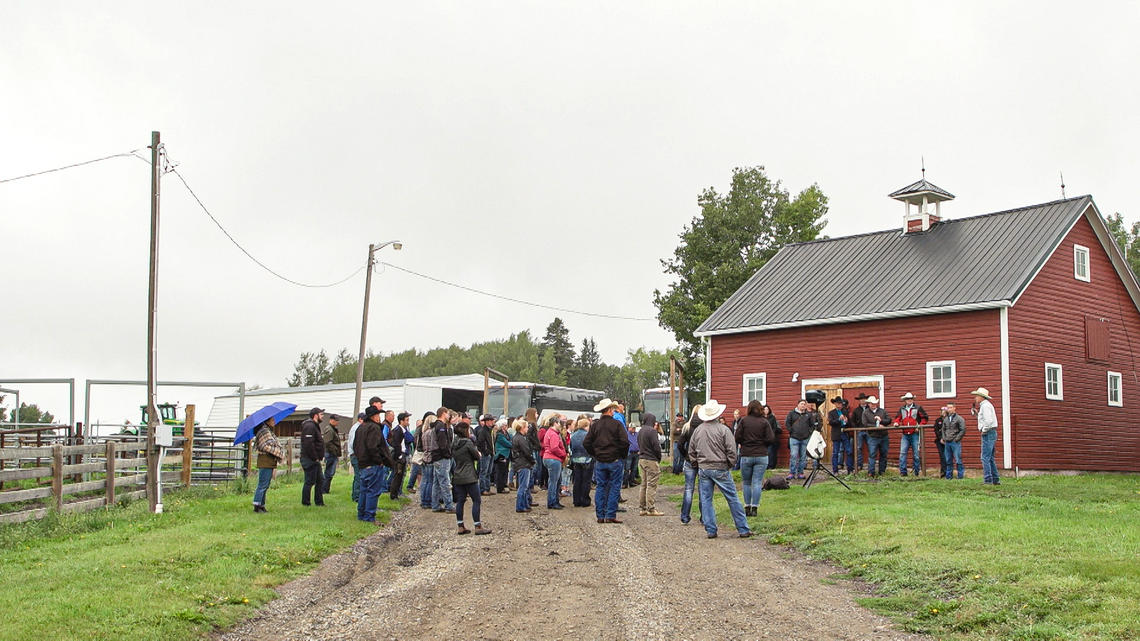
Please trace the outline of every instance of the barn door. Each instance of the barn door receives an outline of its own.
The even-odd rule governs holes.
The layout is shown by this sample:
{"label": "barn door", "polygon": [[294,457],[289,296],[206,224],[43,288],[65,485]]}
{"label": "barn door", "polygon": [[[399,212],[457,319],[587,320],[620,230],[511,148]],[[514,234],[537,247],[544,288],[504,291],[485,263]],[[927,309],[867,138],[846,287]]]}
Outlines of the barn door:
{"label": "barn door", "polygon": [[[822,420],[822,434],[827,444],[827,449],[824,462],[829,466],[833,449],[830,426],[827,422],[827,415],[835,407],[830,400],[840,395],[847,400],[849,410],[853,410],[859,405],[855,397],[862,393],[867,396],[880,395],[879,382],[872,380],[852,380],[839,383],[817,384],[805,384],[804,390],[819,390],[825,393],[826,399],[823,406],[819,408]],[[855,433],[851,433],[853,440]],[[864,455],[864,461],[868,460]],[[845,461],[841,465],[845,467]]]}
{"label": "barn door", "polygon": [[830,400],[836,397],[842,395],[843,389],[837,386],[820,386],[810,385],[805,387],[805,391],[810,390],[818,390],[824,392],[826,400],[823,405],[817,408],[821,416],[821,433],[827,444],[826,454],[823,461],[829,465],[830,456],[833,450],[830,427],[827,421],[828,414],[835,407]]}

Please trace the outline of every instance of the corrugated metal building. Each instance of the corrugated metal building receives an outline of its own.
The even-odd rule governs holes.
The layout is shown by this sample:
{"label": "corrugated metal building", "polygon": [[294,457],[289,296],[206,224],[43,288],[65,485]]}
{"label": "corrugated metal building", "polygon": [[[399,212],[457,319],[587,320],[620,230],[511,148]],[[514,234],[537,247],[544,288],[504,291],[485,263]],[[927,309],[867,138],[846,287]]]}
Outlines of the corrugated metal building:
{"label": "corrugated metal building", "polygon": [[[954,196],[923,180],[890,195],[907,204],[902,227],[893,230],[786,246],[706,320],[695,334],[705,337],[709,396],[732,406],[757,398],[770,405],[780,421],[809,388],[852,399],[859,390],[879,395],[889,413],[898,409],[900,395],[911,391],[933,418],[944,403],[955,400],[969,427],[963,448],[967,466],[977,468],[981,441],[969,411],[972,389],[988,387],[1000,420],[997,460],[1004,468],[1140,471],[1140,431],[1125,428],[1132,408],[1124,393],[1138,386],[1132,336],[1140,343],[1140,288],[1091,197],[1084,196],[968,218],[942,220],[941,204]],[[897,465],[899,435],[891,434],[890,467]],[[935,451],[928,430],[924,450]]]}

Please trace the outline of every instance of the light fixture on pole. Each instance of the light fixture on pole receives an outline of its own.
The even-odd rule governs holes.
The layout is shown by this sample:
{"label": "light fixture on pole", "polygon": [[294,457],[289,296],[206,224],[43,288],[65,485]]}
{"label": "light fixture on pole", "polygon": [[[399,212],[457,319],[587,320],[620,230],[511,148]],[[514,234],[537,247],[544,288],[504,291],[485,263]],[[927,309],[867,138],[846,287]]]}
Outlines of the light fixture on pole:
{"label": "light fixture on pole", "polygon": [[372,273],[375,262],[374,257],[375,252],[389,245],[398,251],[402,249],[402,242],[393,240],[378,244],[370,244],[368,250],[365,291],[360,342],[356,377],[355,396],[353,415],[354,420],[361,410],[361,399],[364,365],[367,327]]}

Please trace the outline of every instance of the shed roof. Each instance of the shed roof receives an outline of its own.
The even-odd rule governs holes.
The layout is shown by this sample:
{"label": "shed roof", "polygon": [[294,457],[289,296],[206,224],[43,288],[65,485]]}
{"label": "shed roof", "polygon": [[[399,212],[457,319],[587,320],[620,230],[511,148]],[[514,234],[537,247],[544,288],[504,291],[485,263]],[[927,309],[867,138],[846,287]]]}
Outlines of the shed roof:
{"label": "shed roof", "polygon": [[[1012,304],[1083,213],[1091,206],[1097,219],[1091,196],[1084,196],[938,223],[927,232],[904,234],[898,229],[785,246],[699,326],[695,334],[701,336],[939,312],[992,308]],[[825,291],[835,281],[844,285],[835,292]]]}

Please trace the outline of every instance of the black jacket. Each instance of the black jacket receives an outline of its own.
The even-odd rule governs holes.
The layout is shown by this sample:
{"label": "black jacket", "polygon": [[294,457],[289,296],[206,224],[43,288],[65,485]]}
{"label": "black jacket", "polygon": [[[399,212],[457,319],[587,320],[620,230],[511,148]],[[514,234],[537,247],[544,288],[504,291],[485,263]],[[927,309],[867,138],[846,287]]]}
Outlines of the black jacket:
{"label": "black jacket", "polygon": [[801,440],[806,440],[811,437],[812,432],[820,428],[819,416],[817,412],[809,411],[802,414],[795,410],[789,413],[785,422],[785,426],[789,433],[789,437]]}
{"label": "black jacket", "polygon": [[740,456],[759,457],[768,455],[768,446],[776,439],[770,423],[766,417],[747,415],[740,419],[740,424],[735,435],[735,441],[740,447]]}
{"label": "black jacket", "polygon": [[387,443],[384,439],[380,425],[371,421],[365,421],[357,429],[353,444],[354,453],[361,469],[376,465],[385,465],[393,468],[393,461]]}
{"label": "black jacket", "polygon": [[[889,426],[892,422],[889,414],[881,407],[875,410],[868,407],[863,410],[861,417],[862,427],[869,428],[873,428],[876,424],[876,416],[879,420],[879,426]],[[868,429],[868,436],[881,437],[889,435],[887,430]]]}
{"label": "black jacket", "polygon": [[494,438],[492,434],[491,428],[481,424],[475,428],[475,443],[481,456],[492,456],[494,453]]}
{"label": "black jacket", "polygon": [[642,426],[638,433],[637,438],[639,449],[639,459],[644,460],[650,460],[660,462],[662,458],[662,450],[659,435],[655,427],[647,424]]}
{"label": "black jacket", "polygon": [[388,443],[393,460],[400,461],[406,459],[407,451],[405,440],[405,428],[398,424],[390,428],[388,439]]}
{"label": "black jacket", "polygon": [[311,417],[302,422],[300,436],[301,434],[300,457],[315,461],[324,461],[325,450],[320,427]]}
{"label": "black jacket", "polygon": [[449,425],[441,420],[438,420],[430,426],[434,433],[436,447],[432,453],[432,461],[435,462],[452,457],[452,444],[453,434]]}
{"label": "black jacket", "polygon": [[831,428],[831,439],[833,443],[839,441],[844,434],[842,430],[851,426],[848,412],[836,408],[831,410],[828,414],[828,423]]}
{"label": "black jacket", "polygon": [[511,462],[516,470],[532,468],[535,462],[534,453],[530,440],[527,435],[516,433],[512,439],[511,456]]}
{"label": "black jacket", "polygon": [[584,441],[583,445],[587,452],[600,462],[607,463],[625,459],[628,455],[629,447],[629,441],[625,427],[611,416],[603,415],[593,423]]}
{"label": "black jacket", "polygon": [[478,479],[475,464],[481,454],[471,440],[465,437],[457,437],[453,448],[454,468],[452,475],[452,482],[454,486],[465,485],[476,483]]}

